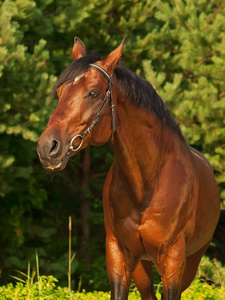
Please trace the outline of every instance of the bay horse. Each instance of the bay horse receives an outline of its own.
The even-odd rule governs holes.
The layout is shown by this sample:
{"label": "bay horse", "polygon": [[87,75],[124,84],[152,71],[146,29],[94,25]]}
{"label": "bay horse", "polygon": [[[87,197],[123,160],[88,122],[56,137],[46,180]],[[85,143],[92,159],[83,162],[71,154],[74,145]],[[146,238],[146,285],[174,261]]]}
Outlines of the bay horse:
{"label": "bay horse", "polygon": [[195,276],[199,262],[210,243],[219,218],[220,210],[220,200],[218,188],[210,164],[200,152],[188,146],[178,125],[164,103],[151,84],[124,67],[119,67],[119,60],[123,52],[124,41],[103,60],[93,55],[87,55],[84,43],[76,36],[72,52],[74,61],[62,72],[54,88],[58,96],[58,104],[38,142],[38,153],[43,166],[49,170],[56,171],[64,169],[69,158],[89,145],[100,146],[108,142],[115,155],[115,161],[109,171],[104,185],[103,196],[104,217],[106,233],[106,263],[111,289],[111,299],[127,299],[130,281],[132,277],[144,300],[156,299],[153,286],[152,264],[154,264],[163,282],[163,300],[176,300],[181,298],[181,294],[191,283]]}

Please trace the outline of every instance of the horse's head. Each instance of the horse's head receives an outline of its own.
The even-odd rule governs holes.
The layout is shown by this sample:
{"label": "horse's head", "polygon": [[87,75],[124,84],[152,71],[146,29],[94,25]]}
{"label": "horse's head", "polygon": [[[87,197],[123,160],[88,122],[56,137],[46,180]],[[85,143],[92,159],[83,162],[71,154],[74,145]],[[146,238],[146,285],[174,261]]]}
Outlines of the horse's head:
{"label": "horse's head", "polygon": [[70,157],[89,145],[99,146],[107,142],[110,138],[114,129],[114,104],[111,97],[114,92],[112,91],[113,77],[114,70],[122,53],[124,41],[112,52],[104,60],[98,60],[86,55],[86,49],[84,43],[79,39],[75,37],[72,52],[74,61],[61,75],[56,84],[56,90],[58,98],[58,104],[55,110],[51,116],[45,129],[39,139],[37,152],[44,167],[51,170],[61,170],[65,167]]}

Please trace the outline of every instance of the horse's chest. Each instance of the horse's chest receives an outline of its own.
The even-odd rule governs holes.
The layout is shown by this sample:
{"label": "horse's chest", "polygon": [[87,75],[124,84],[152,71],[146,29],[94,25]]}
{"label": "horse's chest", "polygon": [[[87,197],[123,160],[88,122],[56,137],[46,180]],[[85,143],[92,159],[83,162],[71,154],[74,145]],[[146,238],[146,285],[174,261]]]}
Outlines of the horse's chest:
{"label": "horse's chest", "polygon": [[120,212],[119,216],[115,211],[111,213],[112,221],[112,231],[118,242],[119,247],[122,252],[127,265],[131,267],[136,264],[139,258],[142,257],[145,251],[142,242],[140,234],[139,229],[138,217],[134,213],[129,216],[127,214],[124,210],[124,217]]}
{"label": "horse's chest", "polygon": [[126,198],[127,197],[120,198],[119,195],[116,199],[114,194],[114,197],[109,201],[110,209],[110,215],[112,222],[113,226],[113,230],[117,237],[119,237],[119,236],[124,239],[134,238],[135,235],[138,231],[138,227],[140,223],[140,216],[139,212],[132,207]]}
{"label": "horse's chest", "polygon": [[116,192],[109,193],[109,213],[111,221],[111,230],[116,237],[119,243],[121,249],[127,258],[136,257],[141,255],[144,251],[142,242],[139,230],[140,222],[141,224],[142,213],[139,209],[132,204],[132,199],[134,196],[129,194],[127,190],[121,189],[119,192],[118,188]]}
{"label": "horse's chest", "polygon": [[[184,226],[182,221],[180,226],[178,223],[177,216],[179,216],[180,212],[187,210],[187,205],[188,201],[180,202],[180,195],[186,194],[186,186],[182,185],[178,186],[176,191],[172,190],[169,194],[167,180],[163,181],[164,185],[156,184],[153,186],[154,182],[146,186],[141,198],[137,197],[132,187],[118,180],[115,185],[115,182],[111,181],[110,188],[108,194],[108,203],[111,228],[112,231],[120,243],[124,253],[129,253],[128,248],[138,245],[135,250],[137,255],[141,256],[145,255],[146,249],[156,249],[167,240],[171,240],[178,227]],[[168,195],[172,193],[172,200],[168,201]],[[149,250],[147,254],[152,255],[152,251]]]}

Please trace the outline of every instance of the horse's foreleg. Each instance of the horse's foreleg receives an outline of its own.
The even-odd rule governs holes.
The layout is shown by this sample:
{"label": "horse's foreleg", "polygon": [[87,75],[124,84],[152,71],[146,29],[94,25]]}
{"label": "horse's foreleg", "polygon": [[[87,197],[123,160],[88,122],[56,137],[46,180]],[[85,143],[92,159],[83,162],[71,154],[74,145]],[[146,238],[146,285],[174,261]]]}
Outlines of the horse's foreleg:
{"label": "horse's foreleg", "polygon": [[134,281],[137,287],[141,294],[142,299],[145,300],[154,300],[158,299],[155,297],[153,286],[153,281],[152,266],[152,262],[150,261],[140,261],[134,272],[132,274]]}
{"label": "horse's foreleg", "polygon": [[162,279],[163,285],[163,300],[178,300],[181,298],[182,286],[181,288],[185,267],[186,262],[185,251],[185,242],[183,237],[178,237],[175,243],[169,247],[168,251],[162,253],[158,256],[156,266],[159,273]]}
{"label": "horse's foreleg", "polygon": [[110,282],[111,290],[111,300],[126,300],[128,297],[130,283],[130,279],[131,273],[128,269],[124,261],[123,256],[117,242],[117,240],[113,235],[111,236],[107,235],[106,240],[106,260],[107,270]]}

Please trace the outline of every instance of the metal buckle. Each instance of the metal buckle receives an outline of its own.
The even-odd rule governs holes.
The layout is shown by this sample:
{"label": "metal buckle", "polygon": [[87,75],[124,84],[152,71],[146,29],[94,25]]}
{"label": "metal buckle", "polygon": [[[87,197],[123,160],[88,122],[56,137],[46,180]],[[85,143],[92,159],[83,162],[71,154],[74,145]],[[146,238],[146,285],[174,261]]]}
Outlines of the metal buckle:
{"label": "metal buckle", "polygon": [[[72,138],[72,139],[70,143],[69,150],[74,151],[76,151],[80,149],[83,143],[83,136],[80,134],[76,135]],[[73,145],[74,140],[78,137],[81,139],[80,143],[78,147],[74,149],[72,143]]]}

